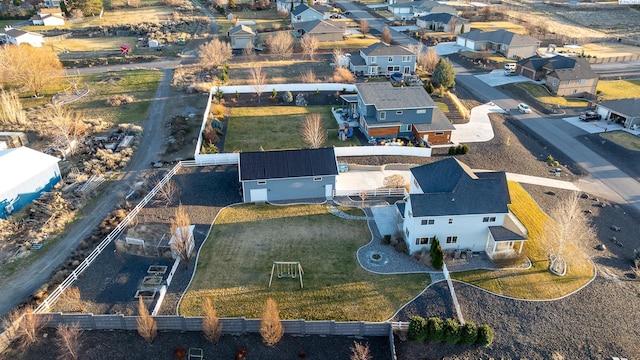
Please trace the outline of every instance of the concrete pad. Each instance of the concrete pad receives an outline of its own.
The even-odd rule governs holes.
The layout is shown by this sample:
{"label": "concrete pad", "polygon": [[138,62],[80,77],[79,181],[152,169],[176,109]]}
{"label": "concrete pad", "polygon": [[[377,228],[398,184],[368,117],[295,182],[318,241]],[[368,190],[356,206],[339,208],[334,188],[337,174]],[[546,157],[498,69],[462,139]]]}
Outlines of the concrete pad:
{"label": "concrete pad", "polygon": [[387,235],[392,235],[398,231],[396,226],[397,216],[397,209],[395,205],[386,205],[384,206],[374,206],[370,208],[374,217],[375,223],[378,228],[379,232],[382,236]]}
{"label": "concrete pad", "polygon": [[506,111],[491,102],[473,108],[470,113],[470,121],[466,124],[460,124],[454,125],[456,131],[452,132],[451,141],[455,144],[475,142],[483,142],[491,140],[494,136],[494,134],[488,114],[491,113],[503,113]]}
{"label": "concrete pad", "polygon": [[444,43],[440,43],[436,44],[436,51],[438,55],[447,55],[451,54],[456,53],[465,49],[465,48],[459,45],[458,45],[454,42],[442,42]]}
{"label": "concrete pad", "polygon": [[519,174],[510,173],[506,173],[507,180],[514,181],[520,183],[524,183],[555,188],[575,191],[579,191],[581,189],[571,182],[555,179],[546,178]]}
{"label": "concrete pad", "polygon": [[591,121],[587,122],[583,121],[580,121],[578,117],[569,117],[567,118],[563,118],[563,120],[587,132],[592,134],[597,133],[601,133],[607,131],[612,131],[621,130],[626,131],[637,136],[640,136],[640,130],[632,130],[625,128],[620,124],[614,123],[610,123],[605,120]]}
{"label": "concrete pad", "polygon": [[384,178],[396,174],[402,175],[408,183],[410,176],[410,171],[406,170],[361,171],[360,170],[351,170],[339,174],[336,178],[336,192],[345,191],[350,191],[371,190],[383,187],[384,185]]}
{"label": "concrete pad", "polygon": [[476,77],[490,86],[494,87],[506,84],[521,82],[535,82],[530,79],[526,77],[521,75],[513,76],[504,76],[505,71],[503,68],[498,70],[492,70],[489,74],[476,75]]}

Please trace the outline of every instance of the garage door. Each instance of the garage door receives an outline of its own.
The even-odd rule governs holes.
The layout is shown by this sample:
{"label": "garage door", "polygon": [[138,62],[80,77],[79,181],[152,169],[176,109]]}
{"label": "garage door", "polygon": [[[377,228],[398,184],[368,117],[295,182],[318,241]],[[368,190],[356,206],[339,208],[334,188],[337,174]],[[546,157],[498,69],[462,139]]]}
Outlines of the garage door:
{"label": "garage door", "polygon": [[248,202],[266,202],[268,199],[268,190],[266,189],[251,189],[250,192],[250,201]]}

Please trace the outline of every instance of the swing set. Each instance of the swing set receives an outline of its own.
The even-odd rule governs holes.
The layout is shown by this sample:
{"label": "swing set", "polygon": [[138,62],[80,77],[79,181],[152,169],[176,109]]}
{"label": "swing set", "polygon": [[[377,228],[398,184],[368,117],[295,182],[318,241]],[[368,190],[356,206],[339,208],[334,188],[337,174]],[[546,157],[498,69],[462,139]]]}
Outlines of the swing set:
{"label": "swing set", "polygon": [[271,273],[270,277],[269,286],[270,288],[272,283],[274,273],[276,273],[277,278],[293,278],[291,279],[299,278],[301,288],[303,288],[303,281],[302,277],[304,273],[302,268],[299,262],[284,262],[274,261],[272,265]]}

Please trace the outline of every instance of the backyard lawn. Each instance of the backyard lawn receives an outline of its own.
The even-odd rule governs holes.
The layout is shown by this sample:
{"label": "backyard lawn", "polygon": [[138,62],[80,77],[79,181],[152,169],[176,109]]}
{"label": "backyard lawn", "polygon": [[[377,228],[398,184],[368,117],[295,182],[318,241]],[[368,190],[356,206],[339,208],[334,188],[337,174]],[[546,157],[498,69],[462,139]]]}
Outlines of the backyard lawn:
{"label": "backyard lawn", "polygon": [[[355,137],[343,142],[338,139],[338,125],[332,115],[330,106],[308,106],[304,107],[294,106],[260,106],[256,107],[245,107],[231,108],[231,114],[228,126],[224,148],[225,152],[248,151],[259,151],[261,148],[265,150],[307,148],[300,135],[302,123],[306,114],[319,113],[322,117],[323,125],[327,132],[327,142],[322,146],[355,146],[359,144]],[[268,103],[267,94],[262,94],[262,103]]]}
{"label": "backyard lawn", "polygon": [[586,100],[574,98],[568,98],[560,96],[555,96],[550,94],[545,86],[531,83],[523,82],[515,84],[519,87],[524,89],[538,101],[545,104],[556,105],[564,107],[585,107],[589,104]]}
{"label": "backyard lawn", "polygon": [[522,34],[527,35],[527,30],[524,26],[507,21],[492,21],[490,22],[472,22],[470,28],[473,29],[477,29],[483,31],[493,31],[497,30],[502,29],[518,34]]}
{"label": "backyard lawn", "polygon": [[625,131],[612,131],[600,133],[600,136],[609,140],[627,149],[635,151],[640,151],[640,137],[636,136]]}
{"label": "backyard lawn", "polygon": [[[308,59],[291,60],[261,61],[262,57],[258,57],[250,62],[234,63],[230,64],[229,73],[229,83],[226,85],[246,85],[253,84],[251,69],[257,66],[262,67],[262,71],[266,74],[266,83],[271,84],[295,83],[302,82],[301,75],[309,71],[313,72],[319,81],[324,81],[333,74],[333,69],[330,65],[329,61],[316,60],[312,61]],[[268,85],[264,85],[266,92],[271,90]]]}
{"label": "backyard lawn", "polygon": [[[331,215],[325,205],[274,206],[270,205],[239,205],[222,210],[215,221],[210,234],[200,251],[195,276],[180,305],[180,314],[187,316],[198,316],[203,314],[201,306],[206,298],[210,298],[220,317],[236,317],[259,318],[266,298],[271,296],[278,305],[282,319],[293,319],[351,321],[385,321],[393,315],[395,311],[421,292],[430,282],[429,274],[387,275],[378,275],[362,270],[356,258],[356,250],[370,241],[371,235],[365,221],[347,220]],[[268,285],[273,261],[299,261],[304,271],[303,282],[305,288],[300,288],[299,279],[274,277],[271,289]]]}
{"label": "backyard lawn", "polygon": [[527,228],[529,240],[525,242],[523,253],[532,261],[532,267],[527,270],[502,270],[498,271],[480,270],[456,273],[452,274],[452,278],[472,284],[495,293],[517,298],[533,300],[553,299],[566,295],[580,288],[589,282],[594,276],[594,265],[585,254],[580,251],[575,245],[569,243],[564,245],[563,256],[566,260],[568,269],[566,275],[561,277],[553,274],[549,271],[549,254],[557,248],[552,239],[548,239],[545,235],[545,223],[550,220],[529,195],[518,183],[509,182],[509,189],[512,202],[510,209]]}
{"label": "backyard lawn", "polygon": [[628,98],[633,98],[638,97],[638,94],[640,94],[640,80],[602,80],[598,82],[597,89],[600,92],[604,95],[604,100],[612,100]]}

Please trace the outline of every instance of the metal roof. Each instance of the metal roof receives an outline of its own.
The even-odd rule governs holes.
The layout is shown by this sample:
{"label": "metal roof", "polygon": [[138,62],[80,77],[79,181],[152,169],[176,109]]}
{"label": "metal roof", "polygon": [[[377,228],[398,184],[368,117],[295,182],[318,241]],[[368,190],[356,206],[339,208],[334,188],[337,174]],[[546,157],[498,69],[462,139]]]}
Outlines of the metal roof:
{"label": "metal roof", "polygon": [[58,163],[60,159],[50,155],[45,154],[27,147],[20,147],[10,149],[0,150],[0,178],[0,193],[13,188],[22,183],[26,182],[33,177],[41,173],[43,169]]}
{"label": "metal roof", "polygon": [[337,163],[334,150],[333,148],[322,148],[318,149],[280,150],[271,151],[253,152],[241,152],[239,157],[240,181],[263,180],[270,179],[338,175]]}

